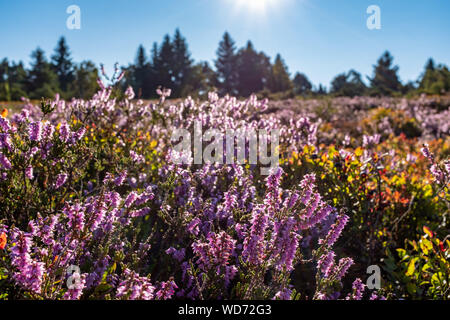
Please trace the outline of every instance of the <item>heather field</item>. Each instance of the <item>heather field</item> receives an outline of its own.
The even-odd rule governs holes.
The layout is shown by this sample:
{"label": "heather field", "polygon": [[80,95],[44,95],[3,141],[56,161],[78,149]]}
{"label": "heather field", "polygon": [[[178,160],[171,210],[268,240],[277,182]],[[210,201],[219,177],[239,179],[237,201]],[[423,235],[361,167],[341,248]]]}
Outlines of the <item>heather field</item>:
{"label": "heather field", "polygon": [[[364,97],[317,99],[261,100],[254,96],[243,100],[210,92],[207,99],[170,99],[170,90],[159,90],[160,100],[152,102],[138,100],[130,87],[123,94],[99,81],[101,89],[89,100],[74,99],[65,101],[58,97],[35,104],[25,100],[19,105],[3,109],[0,119],[0,299],[301,299],[450,299],[449,181],[450,177],[449,97],[383,98]],[[224,137],[223,145],[237,146],[233,155],[213,151],[217,161],[197,163],[188,152],[179,151],[172,135],[178,128],[192,133],[199,123],[203,131],[214,128],[215,138]],[[279,159],[266,176],[261,169],[269,162],[232,161],[240,150],[249,155],[253,141],[246,140],[242,149],[227,134],[227,129],[242,133],[253,129],[280,132],[276,142],[271,135],[258,136],[258,144],[265,140]],[[205,136],[199,147],[206,152],[213,142]]]}
{"label": "heather field", "polygon": [[[37,307],[52,307],[46,315],[96,317],[83,306],[94,306],[102,319],[125,311],[128,318],[142,306],[145,315],[185,319],[259,318],[276,319],[307,316],[309,307],[314,317],[336,318],[343,307],[342,317],[392,314],[386,307],[399,304],[403,317],[406,311],[425,311],[427,319],[450,299],[450,48],[448,40],[450,1],[372,0],[184,0],[156,1],[146,0],[0,1],[0,134],[0,311],[11,305],[14,317],[27,318],[22,312],[40,313]],[[354,312],[356,306],[368,306],[361,312]]]}

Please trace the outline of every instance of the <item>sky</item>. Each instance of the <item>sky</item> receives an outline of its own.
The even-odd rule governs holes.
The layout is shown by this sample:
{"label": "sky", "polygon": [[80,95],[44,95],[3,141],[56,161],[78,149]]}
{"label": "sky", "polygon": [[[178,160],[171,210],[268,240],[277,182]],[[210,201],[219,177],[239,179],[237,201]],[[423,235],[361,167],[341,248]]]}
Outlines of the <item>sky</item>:
{"label": "sky", "polygon": [[[142,43],[149,54],[153,41],[160,43],[165,33],[172,35],[177,27],[186,38],[192,57],[197,61],[207,61],[213,64],[218,44],[227,30],[240,48],[250,39],[257,50],[263,51],[273,59],[278,52],[283,57],[292,75],[299,71],[306,74],[315,85],[322,84],[328,87],[335,75],[354,69],[361,73],[364,79],[372,75],[373,66],[384,51],[389,50],[394,57],[394,63],[399,66],[399,74],[402,81],[417,80],[421,73],[428,58],[432,56],[437,63],[450,64],[450,18],[450,1],[446,0],[241,0],[72,0],[0,0],[0,59],[6,57],[11,60],[29,63],[31,52],[39,46],[50,56],[59,37],[64,36],[69,44],[74,61],[91,60],[98,64],[103,63],[109,73],[115,62],[125,66],[134,61],[137,48]],[[66,11],[70,5],[78,5],[81,13],[81,25],[79,30],[71,30],[67,28],[66,22],[70,15]],[[366,11],[370,5],[379,5],[381,16],[381,29],[369,30],[366,23],[370,15]]]}

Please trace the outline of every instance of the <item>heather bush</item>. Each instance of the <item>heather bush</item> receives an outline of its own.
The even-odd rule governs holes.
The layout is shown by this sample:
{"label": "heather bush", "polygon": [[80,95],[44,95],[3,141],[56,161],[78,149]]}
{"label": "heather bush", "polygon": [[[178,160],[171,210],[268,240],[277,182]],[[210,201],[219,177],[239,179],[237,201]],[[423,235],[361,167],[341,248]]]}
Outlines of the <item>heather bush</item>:
{"label": "heather bush", "polygon": [[[430,109],[422,100],[413,109],[405,101],[393,107],[374,98],[355,98],[349,102],[336,99],[335,114],[321,117],[325,112],[313,101],[294,112],[296,106],[280,110],[253,96],[246,100],[210,93],[204,102],[188,98],[177,102],[169,100],[170,89],[158,89],[159,103],[137,100],[131,87],[122,94],[114,84],[106,85],[99,81],[100,90],[89,100],[47,100],[37,106],[26,100],[20,111],[0,118],[0,294],[1,299],[352,299],[398,298],[407,295],[429,298],[448,298],[447,287],[436,284],[448,262],[448,241],[431,243],[440,247],[441,253],[420,242],[428,253],[410,253],[414,263],[424,258],[431,267],[410,273],[411,260],[404,254],[398,258],[389,253],[416,239],[426,224],[442,240],[448,232],[449,139],[445,121],[448,111]],[[279,130],[278,163],[267,176],[261,173],[262,163],[195,163],[191,155],[178,152],[171,137],[175,129],[184,129],[193,133],[196,122],[205,130],[212,129],[221,137],[229,130]],[[406,272],[385,268],[381,291],[366,289],[366,267],[375,264],[385,267],[387,262]],[[429,280],[427,290],[419,292],[421,278]],[[346,120],[358,123],[349,132],[345,126]],[[393,285],[400,278],[407,291]],[[424,141],[429,143],[423,154],[420,150]]]}

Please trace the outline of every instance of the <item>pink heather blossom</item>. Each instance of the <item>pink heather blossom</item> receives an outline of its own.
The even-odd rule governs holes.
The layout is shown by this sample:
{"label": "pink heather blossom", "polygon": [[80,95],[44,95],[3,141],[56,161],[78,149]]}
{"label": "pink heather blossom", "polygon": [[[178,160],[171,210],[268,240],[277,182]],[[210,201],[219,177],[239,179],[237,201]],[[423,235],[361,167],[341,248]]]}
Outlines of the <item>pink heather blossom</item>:
{"label": "pink heather blossom", "polygon": [[66,182],[68,178],[68,175],[64,173],[57,175],[55,185],[55,189],[58,189],[62,187]]}
{"label": "pink heather blossom", "polygon": [[33,175],[33,168],[32,166],[28,166],[25,171],[25,174],[27,178],[31,180],[31,178],[32,180],[34,176]]}
{"label": "pink heather blossom", "polygon": [[171,281],[163,282],[161,283],[161,287],[156,293],[156,298],[159,300],[166,300],[171,299],[175,292],[175,288],[176,290],[178,287],[172,279]]}
{"label": "pink heather blossom", "polygon": [[12,167],[11,162],[9,160],[4,154],[0,153],[0,163],[1,167],[7,170],[10,170]]}
{"label": "pink heather blossom", "polygon": [[35,122],[32,122],[29,127],[29,136],[30,140],[38,142],[41,141],[42,137],[42,123],[39,121]]}

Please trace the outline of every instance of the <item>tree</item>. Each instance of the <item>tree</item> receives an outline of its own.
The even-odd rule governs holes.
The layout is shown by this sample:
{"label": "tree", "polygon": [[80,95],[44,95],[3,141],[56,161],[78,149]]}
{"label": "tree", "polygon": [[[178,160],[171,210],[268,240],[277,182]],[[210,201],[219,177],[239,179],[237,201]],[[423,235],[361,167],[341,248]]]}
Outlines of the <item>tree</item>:
{"label": "tree", "polygon": [[74,96],[80,98],[84,99],[88,99],[92,97],[99,89],[98,85],[97,80],[99,76],[98,70],[93,62],[89,61],[82,61],[79,65],[75,66],[74,73],[74,79],[70,86],[71,91]]}
{"label": "tree", "polygon": [[74,79],[73,69],[74,67],[70,55],[70,51],[68,46],[64,37],[61,37],[58,42],[54,55],[52,57],[52,68],[58,77],[59,87],[65,92],[70,84]]}
{"label": "tree", "polygon": [[165,36],[161,45],[157,50],[157,53],[153,60],[153,67],[155,74],[157,86],[161,86],[167,88],[174,89],[174,81],[175,79],[173,74],[172,63],[174,61],[173,46],[169,35],[165,35]]}
{"label": "tree", "polygon": [[332,82],[330,92],[338,96],[348,96],[352,97],[357,96],[362,96],[366,91],[366,85],[362,82],[361,74],[351,69],[348,73],[343,73],[335,77]]}
{"label": "tree", "polygon": [[397,74],[398,70],[398,66],[392,66],[393,62],[393,58],[387,50],[379,59],[377,63],[374,67],[374,74],[373,78],[369,78],[371,84],[372,94],[379,95],[391,95],[396,92],[400,91],[402,86],[400,82]]}
{"label": "tree", "polygon": [[217,60],[215,60],[215,65],[217,72],[217,78],[219,90],[221,94],[231,94],[233,95],[237,93],[238,75],[237,60],[235,43],[231,37],[228,32],[225,32],[217,50]]}
{"label": "tree", "polygon": [[209,66],[208,62],[200,62],[193,66],[185,85],[182,94],[182,96],[192,95],[197,97],[206,95],[209,91],[213,91],[216,81],[216,75],[213,69]]}
{"label": "tree", "polygon": [[268,85],[269,90],[274,93],[279,92],[289,91],[293,87],[287,67],[280,54],[277,54],[274,64],[271,69]]}
{"label": "tree", "polygon": [[318,96],[325,95],[327,94],[327,91],[325,87],[321,84],[320,83],[316,91],[315,90],[315,94],[320,95]]}
{"label": "tree", "polygon": [[431,94],[440,94],[444,93],[449,92],[450,88],[450,72],[447,66],[440,64],[436,66],[433,59],[430,58],[427,62],[424,71],[419,80],[419,90],[426,93]]}
{"label": "tree", "polygon": [[308,93],[312,90],[312,85],[307,76],[302,73],[297,72],[293,80],[294,92],[296,94],[304,95]]}
{"label": "tree", "polygon": [[173,80],[174,84],[173,89],[173,95],[178,98],[184,90],[185,85],[190,76],[190,72],[192,71],[192,65],[193,61],[191,60],[186,39],[182,36],[180,30],[176,29],[172,43],[173,53],[173,60],[171,64]]}
{"label": "tree", "polygon": [[8,61],[5,57],[0,63],[0,101],[11,101],[11,94],[9,76],[9,63]]}
{"label": "tree", "polygon": [[128,73],[128,77],[132,86],[138,97],[147,98],[150,94],[150,88],[148,88],[148,82],[147,82],[150,71],[150,65],[147,58],[143,45],[139,45],[136,56],[134,65],[127,67]]}
{"label": "tree", "polygon": [[31,99],[39,99],[43,97],[50,98],[54,96],[59,90],[57,77],[56,73],[52,70],[51,65],[47,62],[44,51],[38,47],[34,52],[33,50],[31,57],[32,57],[31,68],[28,74],[27,85],[27,89]]}
{"label": "tree", "polygon": [[252,94],[260,91],[267,87],[268,78],[270,75],[271,69],[270,58],[263,53],[257,53],[253,47],[252,43],[249,40],[245,48],[240,49],[237,55],[238,79],[238,91],[240,95],[246,97]]}

